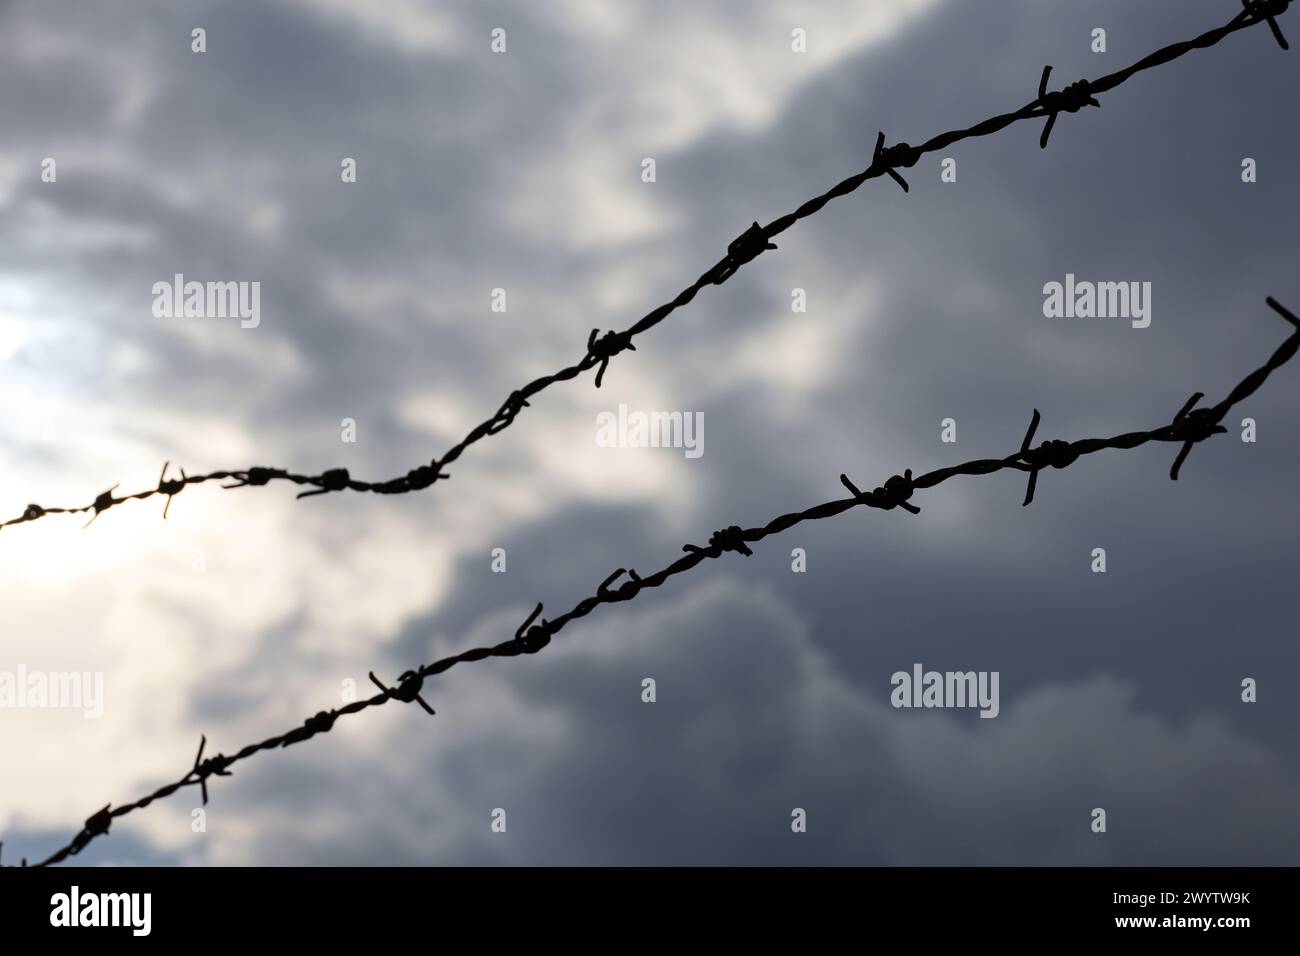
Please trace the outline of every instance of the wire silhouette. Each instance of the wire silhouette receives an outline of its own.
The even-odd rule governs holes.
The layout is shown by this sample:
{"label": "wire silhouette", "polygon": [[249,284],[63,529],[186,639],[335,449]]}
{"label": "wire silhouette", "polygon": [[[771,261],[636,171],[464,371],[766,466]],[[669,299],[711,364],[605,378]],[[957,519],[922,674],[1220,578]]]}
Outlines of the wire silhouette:
{"label": "wire silhouette", "polygon": [[394,478],[373,482],[353,478],[347,468],[334,468],[315,475],[262,466],[190,475],[181,469],[179,478],[166,478],[170,463],[164,465],[156,487],[116,497],[117,485],[98,495],[91,503],[77,507],[49,507],[30,503],[19,516],[0,522],[0,529],[57,514],[90,514],[87,526],[104,512],[127,501],[165,496],[164,519],[173,498],[187,487],[214,481],[227,482],[222,488],[258,487],[281,481],[311,488],[298,494],[298,499],[345,491],[398,494],[420,491],[451,477],[443,471],[473,445],[508,428],[533,396],[554,385],[596,368],[595,384],[599,389],[611,360],[626,350],[636,350],[632,339],[657,325],[710,285],[720,285],[764,252],[778,248],[770,240],[821,209],[833,199],[849,194],[869,180],[888,175],[906,192],[911,187],[898,170],[913,167],[924,154],[945,149],[965,139],[988,136],[1022,120],[1045,119],[1039,146],[1045,148],[1059,115],[1101,104],[1095,97],[1117,87],[1136,74],[1173,61],[1196,49],[1210,48],[1237,31],[1266,22],[1283,51],[1289,47],[1275,19],[1287,11],[1290,0],[1241,0],[1243,9],[1232,20],[1193,39],[1168,45],[1126,68],[1093,80],[1079,80],[1056,92],[1046,89],[1052,67],[1046,66],[1041,75],[1036,98],[1018,110],[992,117],[966,129],[944,132],[915,147],[903,142],[885,147],[885,133],[878,133],[871,166],[764,226],[756,222],[729,244],[726,255],[671,301],[656,308],[623,331],[590,331],[585,355],[576,363],[514,390],[492,417],[482,422],[443,455]]}
{"label": "wire silhouette", "polygon": [[709,560],[731,551],[751,557],[751,545],[807,521],[834,517],[860,506],[885,510],[900,508],[917,515],[921,509],[909,502],[916,491],[929,489],[959,475],[982,476],[1009,469],[1029,474],[1023,506],[1032,503],[1040,472],[1049,467],[1063,469],[1087,455],[1107,449],[1132,449],[1153,441],[1182,444],[1169,474],[1175,481],[1193,446],[1227,430],[1221,424],[1228,411],[1255,392],[1272,372],[1290,360],[1300,347],[1300,318],[1268,296],[1266,303],[1296,329],[1261,367],[1250,373],[1217,405],[1196,408],[1204,393],[1194,393],[1166,426],[1099,439],[1051,440],[1032,446],[1041,418],[1037,408],[1018,450],[1003,458],[979,459],[913,476],[910,469],[866,493],[843,473],[839,479],[851,496],[778,517],[759,527],[743,529],[734,525],[715,531],[704,546],[688,544],[683,547],[684,555],[659,571],[642,577],[635,570],[619,568],[600,583],[595,592],[555,619],[537,621],[544,607],[540,602],[508,640],[493,646],[477,647],[401,673],[395,686],[387,686],[372,672],[369,677],[382,691],[371,697],[308,717],[300,727],[246,746],[233,754],[204,757],[207,737],[203,736],[195,758],[183,777],[134,802],[116,807],[106,805],[88,818],[72,840],[35,866],[54,865],[78,853],[93,840],[108,833],[112,821],[190,786],[199,786],[206,806],[209,777],[230,775],[229,767],[260,752],[290,746],[329,732],[339,718],[393,701],[418,703],[431,716],[435,710],[421,697],[424,681],[459,664],[494,657],[512,657],[540,652],[564,626],[601,606],[632,600],[645,588],[655,588]]}

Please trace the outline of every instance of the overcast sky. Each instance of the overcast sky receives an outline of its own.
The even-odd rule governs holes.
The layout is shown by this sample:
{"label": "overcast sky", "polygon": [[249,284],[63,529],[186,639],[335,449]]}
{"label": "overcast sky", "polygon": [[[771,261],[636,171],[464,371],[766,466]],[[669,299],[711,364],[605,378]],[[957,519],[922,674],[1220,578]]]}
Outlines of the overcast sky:
{"label": "overcast sky", "polygon": [[[911,143],[1028,103],[1048,62],[1055,86],[1108,72],[1229,20],[1236,2],[953,0],[470,3],[324,0],[98,3],[0,1],[0,515],[152,486],[164,461],[196,471],[264,465],[386,479],[440,454],[526,381],[580,359],[591,328],[624,328],[693,281],[754,218],[766,223],[869,164],[877,129]],[[104,803],[122,804],[181,776],[200,740],[227,754],[341,703],[342,686],[510,636],[538,600],[558,615],[620,566],[651,572],[727,524],[747,526],[842,495],[840,472],[871,488],[895,473],[1013,452],[1038,407],[1041,439],[1103,436],[1164,425],[1195,390],[1217,401],[1288,335],[1265,295],[1300,309],[1295,247],[1300,62],[1257,27],[1139,77],[1057,124],[1045,151],[1035,121],[953,147],[958,181],[941,183],[939,155],[907,171],[911,193],[878,179],[779,236],[778,246],[638,340],[594,389],[591,375],[549,389],[505,432],[472,448],[432,490],[393,498],[339,494],[295,501],[292,488],[188,488],[163,522],[161,500],[123,505],[94,522],[58,516],[0,532],[0,671],[103,673],[103,712],[0,708],[0,825],[6,862],[48,855]],[[394,704],[340,722],[330,735],[242,763],[212,786],[204,833],[192,832],[197,787],[118,821],[77,862],[230,864],[729,863],[944,864],[1247,864],[1300,862],[1300,662],[1295,621],[1300,366],[1285,366],[1168,480],[1173,445],[1105,453],[1042,475],[1031,508],[1019,473],[955,480],[916,497],[920,515],[862,509],[793,530],[570,625],[541,654],[460,666],[424,686],[438,717]],[[891,708],[891,674],[924,668],[1000,673],[1000,714]],[[1151,282],[1152,323],[1044,317],[1042,287],[1070,273],[1081,280]],[[260,281],[260,322],[154,316],[152,286],[179,273],[196,280]],[[597,414],[629,409],[703,413],[704,450],[597,447]],[[343,158],[357,160],[357,182],[340,182]],[[1244,416],[1257,421],[1257,442],[1239,440]],[[807,810],[807,833],[791,832],[792,809]]]}

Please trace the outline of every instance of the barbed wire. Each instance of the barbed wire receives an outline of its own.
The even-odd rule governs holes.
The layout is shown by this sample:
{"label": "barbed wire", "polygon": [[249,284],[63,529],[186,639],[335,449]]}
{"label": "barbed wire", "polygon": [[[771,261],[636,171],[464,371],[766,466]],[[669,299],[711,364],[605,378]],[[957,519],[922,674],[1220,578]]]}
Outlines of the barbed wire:
{"label": "barbed wire", "polygon": [[1182,444],[1169,472],[1175,481],[1193,446],[1227,430],[1221,423],[1229,410],[1255,392],[1272,372],[1290,360],[1300,347],[1300,318],[1268,296],[1265,302],[1296,329],[1262,366],[1248,375],[1217,405],[1196,408],[1204,393],[1194,392],[1168,424],[1152,430],[1125,433],[1107,439],[1048,440],[1032,447],[1041,418],[1036,408],[1018,450],[1002,458],[978,459],[914,476],[909,468],[866,493],[844,474],[839,479],[851,496],[780,516],[759,527],[743,529],[734,525],[713,532],[706,545],[685,544],[684,555],[656,573],[640,577],[635,570],[620,568],[606,578],[590,596],[556,618],[537,621],[544,607],[540,602],[509,639],[493,646],[477,647],[400,674],[396,686],[387,686],[372,671],[369,676],[381,693],[312,716],[292,730],[246,746],[233,754],[204,757],[207,736],[203,736],[193,763],[182,778],[134,802],[116,807],[106,805],[88,818],[71,841],[35,866],[54,865],[76,854],[97,837],[108,834],[112,821],[190,786],[199,786],[205,806],[208,800],[207,780],[214,776],[230,776],[230,767],[260,752],[290,746],[329,732],[339,718],[393,701],[419,704],[431,717],[436,712],[421,695],[424,681],[459,664],[495,657],[512,657],[540,652],[563,627],[602,606],[632,600],[644,589],[658,587],[704,562],[728,552],[752,556],[751,545],[807,521],[833,517],[860,506],[885,510],[900,508],[917,515],[921,509],[910,503],[915,491],[929,489],[957,476],[982,476],[1008,469],[1029,473],[1023,505],[1032,503],[1040,472],[1048,468],[1064,469],[1084,456],[1108,449],[1132,449],[1153,441]]}
{"label": "barbed wire", "polygon": [[915,148],[904,142],[885,147],[885,134],[879,131],[870,167],[762,227],[757,221],[729,244],[726,255],[671,301],[657,308],[623,331],[591,331],[582,360],[513,391],[492,417],[482,422],[443,455],[394,478],[373,482],[353,478],[347,468],[332,468],[315,475],[262,466],[192,475],[179,468],[179,477],[168,478],[170,463],[164,464],[156,487],[125,495],[115,495],[117,484],[80,507],[49,507],[30,503],[19,516],[0,522],[0,530],[56,514],[91,514],[87,526],[105,511],[128,501],[165,496],[164,519],[175,496],[190,486],[218,480],[225,489],[263,486],[280,481],[311,487],[296,496],[304,498],[348,490],[388,495],[420,491],[451,477],[442,470],[459,459],[470,446],[509,427],[533,397],[556,383],[570,380],[595,368],[595,387],[600,387],[611,360],[625,350],[635,350],[633,339],[663,321],[709,285],[721,285],[747,263],[777,246],[770,240],[821,209],[833,199],[852,193],[867,181],[887,174],[906,192],[911,187],[898,170],[914,166],[922,155],[944,149],[968,138],[988,136],[1022,120],[1045,119],[1039,146],[1045,148],[1060,113],[1101,105],[1096,96],[1116,88],[1136,74],[1178,59],[1194,49],[1211,47],[1233,33],[1266,22],[1281,48],[1289,47],[1275,19],[1287,11],[1290,0],[1241,0],[1243,8],[1232,20],[1193,39],[1166,46],[1126,68],[1093,80],[1080,80],[1054,92],[1046,89],[1052,66],[1043,67],[1036,98],[1018,110],[992,117],[968,128],[941,133]]}

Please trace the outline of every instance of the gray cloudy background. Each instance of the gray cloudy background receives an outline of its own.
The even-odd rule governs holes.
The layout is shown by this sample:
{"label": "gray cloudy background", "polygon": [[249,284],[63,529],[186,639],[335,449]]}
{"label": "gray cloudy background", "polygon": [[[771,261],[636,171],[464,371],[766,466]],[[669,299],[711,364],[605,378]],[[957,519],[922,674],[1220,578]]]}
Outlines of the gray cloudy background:
{"label": "gray cloudy background", "polygon": [[[104,3],[19,0],[0,6],[0,507],[85,503],[110,485],[151,487],[164,459],[197,471],[261,464],[385,479],[439,454],[524,382],[579,358],[591,327],[623,328],[694,279],[752,219],[768,221],[868,164],[877,129],[911,143],[1028,102],[1046,62],[1056,85],[1109,71],[1231,19],[1236,1],[1006,0],[454,3],[323,0]],[[103,671],[105,713],[0,710],[0,825],[6,861],[46,856],[106,802],[123,803],[181,775],[200,738],[229,753],[340,702],[340,686],[509,636],[538,599],[558,614],[619,566],[651,571],[725,524],[749,525],[841,495],[840,471],[871,487],[897,472],[1010,452],[1038,406],[1044,438],[1104,435],[1162,424],[1198,389],[1216,401],[1287,336],[1264,295],[1300,308],[1295,248],[1300,61],[1258,27],[1130,81],[1092,110],[1062,117],[1045,152],[1034,122],[954,147],[959,182],[941,185],[936,155],[909,171],[911,194],[877,180],[785,233],[772,251],[636,342],[594,390],[591,376],[550,389],[505,433],[475,447],[434,490],[392,499],[343,494],[295,502],[291,489],[188,489],[162,522],[160,501],[121,506],[94,523],[58,516],[0,533],[0,669]],[[1171,445],[1099,455],[1043,476],[1030,509],[1018,474],[954,481],[918,496],[921,515],[859,511],[799,528],[571,625],[539,656],[464,665],[425,685],[438,718],[395,705],[342,721],[328,737],[249,761],[215,784],[203,835],[190,832],[196,789],[119,820],[77,862],[112,864],[775,864],[1294,864],[1300,861],[1295,604],[1300,365],[1279,372],[1170,483]],[[916,662],[941,670],[1000,670],[1002,714],[893,710],[888,676]],[[262,324],[154,318],[151,285],[174,275],[262,282]],[[1152,281],[1153,324],[1043,318],[1041,286],[1070,272],[1082,279]],[[704,413],[704,453],[595,447],[596,414],[618,406]],[[1258,420],[1258,444],[1237,440],[1244,415]],[[791,807],[808,809],[808,833],[790,833]],[[339,183],[343,156],[357,158],[359,182]],[[1092,548],[1107,548],[1109,572],[1089,573]],[[489,311],[491,288],[508,289],[508,313]],[[1259,680],[1259,703],[1239,702],[1245,676]],[[208,53],[190,53],[192,27],[207,28]],[[1240,183],[1242,157],[1258,160],[1259,182]],[[940,420],[957,419],[958,444],[940,443]],[[808,573],[790,573],[791,548],[807,549]],[[494,807],[508,810],[508,833],[489,832]],[[1089,52],[1095,26],[1108,30],[1108,53]],[[1090,833],[1090,809],[1101,806],[1110,832]],[[489,31],[501,26],[509,52],[489,53]],[[807,289],[807,314],[791,314],[793,287]],[[658,703],[640,702],[644,676],[657,679]],[[57,159],[58,183],[39,181],[45,156]],[[489,571],[495,547],[507,549],[508,574]],[[793,28],[807,30],[808,53],[789,51]],[[640,182],[645,156],[657,159],[658,182]],[[360,441],[339,441],[349,416]]]}

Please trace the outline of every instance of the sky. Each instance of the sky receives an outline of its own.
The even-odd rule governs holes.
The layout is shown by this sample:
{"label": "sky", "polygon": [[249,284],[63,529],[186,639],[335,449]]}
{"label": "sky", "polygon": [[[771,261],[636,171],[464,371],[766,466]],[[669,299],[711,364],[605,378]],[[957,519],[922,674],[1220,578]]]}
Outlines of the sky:
{"label": "sky", "polygon": [[[1056,85],[1109,72],[1231,19],[1236,3],[1003,0],[438,3],[0,1],[0,515],[154,486],[164,461],[192,472],[267,466],[386,479],[442,453],[525,382],[581,359],[590,329],[623,329],[690,283],[754,220],[768,222],[869,164],[877,132],[913,143],[1027,103],[1048,63]],[[475,446],[431,490],[395,497],[195,486],[171,502],[128,503],[97,518],[57,516],[0,531],[0,672],[101,674],[103,711],[0,706],[0,834],[5,862],[47,856],[105,803],[123,804],[181,776],[205,734],[210,756],[265,738],[417,664],[510,637],[539,600],[556,616],[621,566],[649,573],[731,523],[746,527],[844,495],[840,473],[869,489],[895,474],[1012,453],[1037,407],[1040,439],[1106,436],[1166,424],[1195,390],[1217,401],[1287,337],[1265,295],[1300,311],[1294,244],[1299,63],[1258,26],[1136,78],[1059,122],[1042,150],[1038,120],[960,144],[907,170],[909,193],[880,178],[796,225],[724,285],[709,288],[613,361],[598,391],[590,374],[547,390],[504,432]],[[341,721],[329,735],[238,764],[203,807],[196,787],[120,819],[75,862],[104,865],[632,865],[636,864],[1207,865],[1300,864],[1300,656],[1294,632],[1300,365],[1278,371],[1169,482],[1174,445],[1099,454],[1041,476],[1030,508],[1018,473],[954,480],[916,496],[921,514],[863,509],[799,527],[567,626],[541,654],[467,664],[424,683],[437,717],[393,704]],[[894,708],[892,674],[924,669],[999,673],[1000,711]],[[1150,282],[1151,322],[1044,316],[1044,284],[1078,280]],[[153,286],[186,279],[260,282],[260,320],[155,316]],[[702,415],[703,450],[600,446],[597,417],[618,408]]]}

